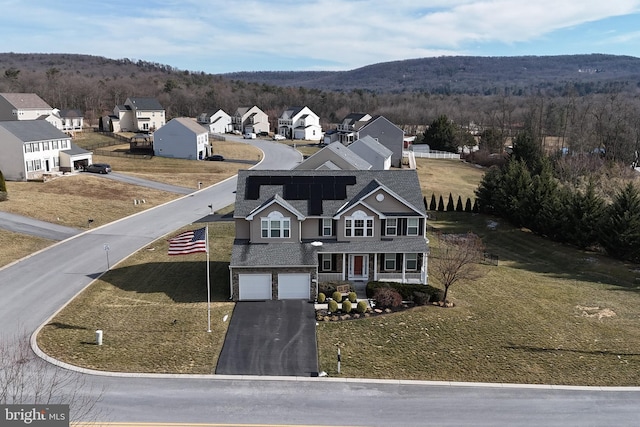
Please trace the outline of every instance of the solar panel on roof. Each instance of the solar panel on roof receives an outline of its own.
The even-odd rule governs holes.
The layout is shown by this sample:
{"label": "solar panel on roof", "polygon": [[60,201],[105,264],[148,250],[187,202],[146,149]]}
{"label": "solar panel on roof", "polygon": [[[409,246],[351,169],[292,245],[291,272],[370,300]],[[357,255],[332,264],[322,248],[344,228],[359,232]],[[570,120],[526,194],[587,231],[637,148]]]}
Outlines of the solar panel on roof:
{"label": "solar panel on roof", "polygon": [[356,181],[355,176],[283,175],[276,175],[274,176],[248,176],[246,182],[245,197],[249,200],[255,200],[259,199],[261,186],[266,185],[283,185],[282,195],[285,200],[309,200],[309,214],[318,215],[322,214],[322,204],[323,200],[345,200],[347,197],[347,185],[355,185]]}

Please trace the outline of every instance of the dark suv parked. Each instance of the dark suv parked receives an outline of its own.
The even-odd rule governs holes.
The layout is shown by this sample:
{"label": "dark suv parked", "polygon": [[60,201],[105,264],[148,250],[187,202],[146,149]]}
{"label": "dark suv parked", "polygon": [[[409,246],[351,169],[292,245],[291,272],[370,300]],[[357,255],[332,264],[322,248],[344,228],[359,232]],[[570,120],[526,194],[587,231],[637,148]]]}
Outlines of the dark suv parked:
{"label": "dark suv parked", "polygon": [[109,164],[99,163],[95,163],[97,164],[92,164],[86,167],[84,171],[95,173],[106,174],[110,172],[111,172],[111,168]]}

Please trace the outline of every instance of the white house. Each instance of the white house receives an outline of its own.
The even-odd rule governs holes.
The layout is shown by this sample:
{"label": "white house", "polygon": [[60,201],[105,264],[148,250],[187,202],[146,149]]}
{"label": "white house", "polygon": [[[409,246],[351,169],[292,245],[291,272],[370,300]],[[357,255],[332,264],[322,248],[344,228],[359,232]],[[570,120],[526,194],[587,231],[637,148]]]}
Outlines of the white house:
{"label": "white house", "polygon": [[183,117],[179,118],[174,118],[161,128],[154,132],[153,139],[154,155],[162,157],[167,157],[187,159],[204,159],[211,154],[211,148],[209,144],[208,134],[208,130],[190,118]]}
{"label": "white house", "polygon": [[233,130],[239,131],[243,134],[250,133],[270,132],[270,126],[268,118],[268,115],[256,106],[252,107],[239,107],[231,118],[232,118],[232,122]]}
{"label": "white house", "polygon": [[292,107],[284,111],[278,120],[278,133],[290,139],[309,140],[319,141],[322,137],[322,130],[319,121],[319,116],[307,107]]}
{"label": "white house", "polygon": [[216,111],[208,111],[201,114],[197,117],[197,122],[208,129],[210,133],[225,133],[233,131],[231,116],[225,112],[221,108]]}
{"label": "white house", "polygon": [[161,104],[154,98],[145,98],[129,97],[123,105],[118,105],[114,108],[113,115],[103,118],[103,128],[116,132],[121,132],[154,131],[165,125],[165,111]]}
{"label": "white house", "polygon": [[55,172],[75,170],[92,162],[92,154],[76,146],[71,142],[71,138],[45,120],[0,121],[0,167],[6,179],[12,181],[23,181],[42,178],[43,174]]}
{"label": "white house", "polygon": [[369,163],[372,167],[373,170],[387,170],[391,168],[392,164],[392,158],[393,152],[375,139],[372,136],[367,135],[350,144],[347,148]]}

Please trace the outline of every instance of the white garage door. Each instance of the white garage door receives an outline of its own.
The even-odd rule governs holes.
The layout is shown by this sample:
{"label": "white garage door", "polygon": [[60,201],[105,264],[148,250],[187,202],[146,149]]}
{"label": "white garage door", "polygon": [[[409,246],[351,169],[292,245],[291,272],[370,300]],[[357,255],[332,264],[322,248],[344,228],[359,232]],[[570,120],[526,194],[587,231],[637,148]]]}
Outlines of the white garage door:
{"label": "white garage door", "polygon": [[289,274],[278,274],[278,299],[310,299],[310,275],[307,273],[291,273]]}
{"label": "white garage door", "polygon": [[271,274],[239,274],[239,300],[272,300],[272,293]]}

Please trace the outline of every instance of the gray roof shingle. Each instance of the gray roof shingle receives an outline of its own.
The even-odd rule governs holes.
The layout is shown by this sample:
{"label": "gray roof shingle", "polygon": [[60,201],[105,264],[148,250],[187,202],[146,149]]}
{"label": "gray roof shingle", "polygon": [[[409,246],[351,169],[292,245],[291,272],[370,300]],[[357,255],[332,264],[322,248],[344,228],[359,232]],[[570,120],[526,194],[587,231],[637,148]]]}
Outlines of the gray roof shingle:
{"label": "gray roof shingle", "polygon": [[25,142],[31,142],[52,140],[61,139],[70,139],[70,137],[45,120],[25,120],[23,121],[4,121],[0,122],[0,127],[2,127],[22,141]]}
{"label": "gray roof shingle", "polygon": [[[322,217],[333,217],[347,202],[354,202],[363,189],[371,187],[373,180],[388,188],[400,197],[419,213],[426,215],[423,201],[423,197],[416,170],[405,169],[407,170],[356,170],[346,171],[324,170],[244,170],[238,171],[238,182],[234,217],[246,218],[255,208],[271,198],[276,194],[283,196],[283,185],[261,185],[258,200],[251,200],[247,198],[247,180],[248,176],[263,177],[291,177],[292,183],[298,180],[313,179],[312,177],[355,177],[355,185],[346,185],[346,197],[341,200],[322,200]],[[311,213],[309,200],[287,200],[291,205],[305,216],[320,216]]]}

